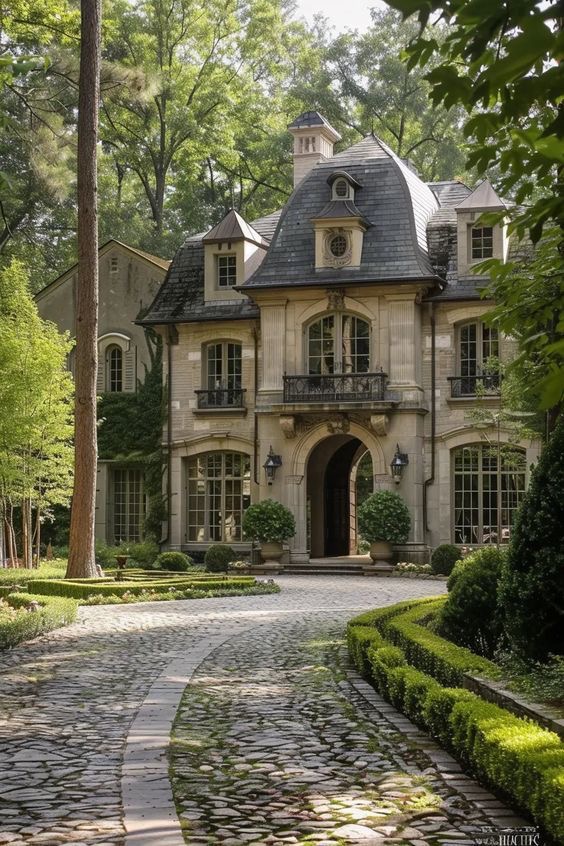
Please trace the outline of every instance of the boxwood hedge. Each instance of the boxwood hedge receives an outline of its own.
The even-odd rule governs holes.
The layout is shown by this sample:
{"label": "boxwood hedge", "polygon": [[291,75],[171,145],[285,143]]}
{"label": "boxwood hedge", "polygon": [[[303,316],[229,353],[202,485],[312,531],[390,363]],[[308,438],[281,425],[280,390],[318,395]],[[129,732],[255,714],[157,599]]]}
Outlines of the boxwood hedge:
{"label": "boxwood hedge", "polygon": [[57,597],[50,597],[20,593],[12,593],[5,597],[5,601],[15,609],[26,609],[30,602],[34,600],[41,604],[37,611],[24,610],[13,619],[0,623],[0,649],[4,649],[14,646],[23,641],[31,639],[49,631],[68,624],[76,620],[77,608],[77,603],[72,599]]}
{"label": "boxwood hedge", "polygon": [[[527,720],[515,716],[497,705],[484,701],[472,692],[456,687],[442,687],[437,679],[409,664],[410,654],[398,645],[401,638],[409,645],[410,627],[416,625],[414,621],[429,613],[434,603],[415,603],[406,612],[404,603],[399,615],[391,613],[389,607],[382,616],[373,611],[361,616],[361,620],[374,619],[381,623],[384,619],[386,631],[398,638],[394,646],[379,632],[372,640],[366,630],[370,626],[358,624],[358,617],[350,622],[348,632],[349,649],[356,666],[368,676],[382,695],[417,724],[435,737],[478,778],[526,812],[558,842],[562,843],[564,828],[564,746],[557,735]],[[431,641],[417,644],[410,652],[434,667],[447,668],[451,665],[453,674],[459,674],[467,659],[465,655],[438,652],[440,660],[437,665],[429,656],[436,644]]]}
{"label": "boxwood hedge", "polygon": [[219,577],[212,579],[199,579],[191,577],[178,577],[165,580],[161,579],[142,581],[113,581],[97,579],[91,580],[58,580],[36,581],[32,584],[34,592],[43,595],[71,597],[77,599],[87,599],[94,596],[122,596],[126,594],[134,596],[149,592],[159,593],[173,589],[179,591],[187,591],[191,589],[205,591],[248,588],[256,584],[256,580],[252,577],[242,577],[233,578]]}

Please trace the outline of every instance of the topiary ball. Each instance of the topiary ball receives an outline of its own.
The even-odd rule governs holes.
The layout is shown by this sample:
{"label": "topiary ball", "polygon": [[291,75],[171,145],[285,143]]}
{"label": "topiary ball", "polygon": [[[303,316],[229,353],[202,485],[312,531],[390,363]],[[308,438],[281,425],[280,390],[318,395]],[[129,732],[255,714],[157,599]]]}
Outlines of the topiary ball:
{"label": "topiary ball", "polygon": [[204,559],[205,569],[210,572],[227,572],[229,564],[236,559],[236,555],[233,549],[229,546],[225,544],[212,544],[207,550]]}
{"label": "topiary ball", "polygon": [[193,562],[188,555],[179,551],[169,551],[159,554],[156,559],[153,566],[157,569],[170,570],[170,571],[181,572],[187,571]]}
{"label": "topiary ball", "polygon": [[460,560],[462,556],[459,548],[452,544],[440,544],[433,552],[431,558],[431,566],[434,573],[448,576],[450,575],[456,562]]}

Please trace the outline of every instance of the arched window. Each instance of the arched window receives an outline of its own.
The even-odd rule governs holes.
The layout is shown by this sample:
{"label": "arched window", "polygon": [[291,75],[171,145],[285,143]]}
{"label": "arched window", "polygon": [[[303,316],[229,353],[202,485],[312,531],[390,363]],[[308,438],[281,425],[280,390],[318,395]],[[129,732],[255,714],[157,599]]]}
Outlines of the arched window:
{"label": "arched window", "polygon": [[109,392],[123,392],[123,351],[118,345],[112,345],[107,348],[106,355],[106,390]]}
{"label": "arched window", "polygon": [[241,527],[243,513],[250,503],[250,459],[248,455],[236,452],[208,452],[187,459],[187,525],[186,538],[188,542],[234,542],[243,540]]}
{"label": "arched window", "polygon": [[319,375],[337,373],[367,373],[370,369],[370,328],[368,323],[360,318],[350,314],[334,313],[325,316],[310,324],[307,330],[307,372],[311,375]]}
{"label": "arched window", "polygon": [[509,541],[516,511],[523,498],[525,490],[525,450],[506,445],[473,444],[455,449],[452,454],[453,476],[453,539],[456,544],[478,544],[505,543]]}

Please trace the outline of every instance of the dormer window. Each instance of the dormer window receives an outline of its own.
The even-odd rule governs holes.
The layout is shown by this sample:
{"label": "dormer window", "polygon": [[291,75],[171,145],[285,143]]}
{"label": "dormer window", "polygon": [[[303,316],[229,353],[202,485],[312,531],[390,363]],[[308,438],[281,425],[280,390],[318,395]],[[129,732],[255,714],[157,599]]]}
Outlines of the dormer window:
{"label": "dormer window", "polygon": [[493,227],[471,227],[471,254],[472,260],[480,260],[493,257]]}
{"label": "dormer window", "polygon": [[345,179],[338,179],[334,184],[334,194],[336,198],[341,199],[348,199],[350,191],[350,187]]}
{"label": "dormer window", "polygon": [[217,285],[219,289],[231,288],[237,284],[237,263],[235,254],[229,254],[225,255],[217,255]]}

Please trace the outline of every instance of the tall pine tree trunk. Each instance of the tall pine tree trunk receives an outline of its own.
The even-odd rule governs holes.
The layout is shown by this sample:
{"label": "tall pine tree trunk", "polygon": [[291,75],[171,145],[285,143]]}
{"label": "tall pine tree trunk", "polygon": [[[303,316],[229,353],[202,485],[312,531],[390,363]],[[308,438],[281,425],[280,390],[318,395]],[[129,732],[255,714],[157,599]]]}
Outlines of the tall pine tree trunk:
{"label": "tall pine tree trunk", "polygon": [[96,573],[94,543],[97,445],[96,430],[96,396],[98,296],[97,168],[96,155],[98,125],[101,4],[100,0],[81,0],[81,37],[79,91],[77,181],[78,195],[78,277],[76,315],[75,390],[75,449],[74,482],[71,516],[67,578],[94,577]]}
{"label": "tall pine tree trunk", "polygon": [[33,566],[32,557],[33,549],[31,500],[27,497],[22,500],[21,507],[22,541],[22,566],[30,570]]}

